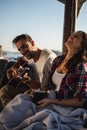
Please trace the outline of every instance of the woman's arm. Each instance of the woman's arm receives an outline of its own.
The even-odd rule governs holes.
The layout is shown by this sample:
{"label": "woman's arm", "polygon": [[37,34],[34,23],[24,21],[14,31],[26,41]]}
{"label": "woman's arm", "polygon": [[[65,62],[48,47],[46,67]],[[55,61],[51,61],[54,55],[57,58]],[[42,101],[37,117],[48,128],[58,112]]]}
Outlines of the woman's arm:
{"label": "woman's arm", "polygon": [[82,107],[84,102],[84,100],[80,100],[77,98],[73,98],[71,99],[64,99],[60,100],[56,99],[44,99],[38,102],[38,106],[41,107],[48,106],[46,105],[54,104],[64,106],[66,106],[71,107],[69,106],[74,107]]}

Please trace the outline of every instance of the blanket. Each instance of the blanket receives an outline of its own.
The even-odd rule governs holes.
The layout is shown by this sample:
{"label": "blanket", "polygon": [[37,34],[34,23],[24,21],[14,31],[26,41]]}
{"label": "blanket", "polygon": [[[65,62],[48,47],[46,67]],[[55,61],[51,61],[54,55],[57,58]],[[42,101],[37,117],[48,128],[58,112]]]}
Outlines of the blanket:
{"label": "blanket", "polygon": [[79,130],[83,128],[85,122],[86,124],[87,122],[87,110],[80,108],[75,109],[75,108],[64,107],[52,104],[48,106],[45,108],[38,109],[38,107],[33,103],[31,98],[27,95],[23,94],[19,94],[21,95],[16,96],[5,108],[0,114],[0,130]]}

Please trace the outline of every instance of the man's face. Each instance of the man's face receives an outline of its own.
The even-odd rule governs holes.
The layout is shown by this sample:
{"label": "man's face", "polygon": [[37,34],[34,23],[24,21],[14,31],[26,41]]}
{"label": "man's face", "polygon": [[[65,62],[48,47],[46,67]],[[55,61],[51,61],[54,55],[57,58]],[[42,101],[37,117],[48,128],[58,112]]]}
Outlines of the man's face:
{"label": "man's face", "polygon": [[20,40],[16,43],[17,50],[18,49],[19,50],[21,54],[25,56],[27,59],[30,59],[34,57],[35,51],[33,51],[34,46],[32,44],[30,41],[27,41],[23,39],[22,39]]}

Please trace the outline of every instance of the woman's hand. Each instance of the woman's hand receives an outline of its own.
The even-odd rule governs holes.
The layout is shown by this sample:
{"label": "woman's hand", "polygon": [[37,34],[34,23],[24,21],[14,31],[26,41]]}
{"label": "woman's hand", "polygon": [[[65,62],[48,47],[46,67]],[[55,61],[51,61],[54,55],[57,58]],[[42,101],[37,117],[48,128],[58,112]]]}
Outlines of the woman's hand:
{"label": "woman's hand", "polygon": [[38,107],[41,108],[39,107],[44,107],[52,103],[53,101],[53,99],[50,99],[46,98],[38,102]]}

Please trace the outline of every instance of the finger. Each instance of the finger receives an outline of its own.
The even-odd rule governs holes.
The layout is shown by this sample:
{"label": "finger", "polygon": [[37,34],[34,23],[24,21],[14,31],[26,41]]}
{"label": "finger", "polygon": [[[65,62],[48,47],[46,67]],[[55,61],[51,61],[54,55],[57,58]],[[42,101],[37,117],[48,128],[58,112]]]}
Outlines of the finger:
{"label": "finger", "polygon": [[44,103],[39,104],[37,103],[38,108],[45,107],[47,105]]}
{"label": "finger", "polygon": [[38,105],[44,103],[44,102],[43,98],[42,100],[38,101]]}
{"label": "finger", "polygon": [[44,106],[44,104],[39,104],[37,103],[38,108],[40,108]]}
{"label": "finger", "polygon": [[18,71],[23,71],[25,69],[21,66],[19,66]]}

